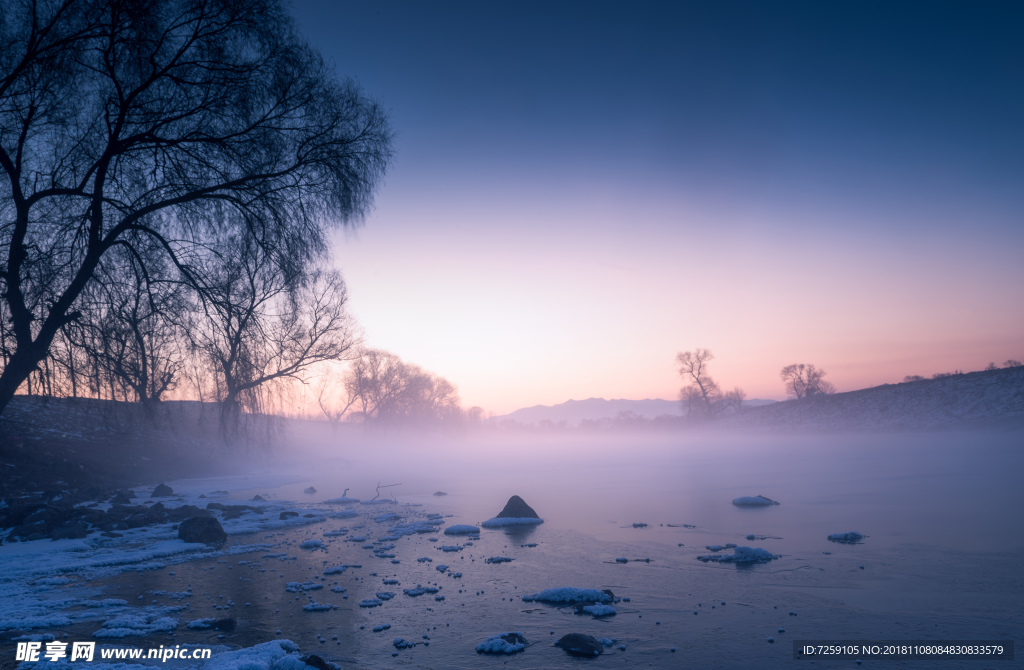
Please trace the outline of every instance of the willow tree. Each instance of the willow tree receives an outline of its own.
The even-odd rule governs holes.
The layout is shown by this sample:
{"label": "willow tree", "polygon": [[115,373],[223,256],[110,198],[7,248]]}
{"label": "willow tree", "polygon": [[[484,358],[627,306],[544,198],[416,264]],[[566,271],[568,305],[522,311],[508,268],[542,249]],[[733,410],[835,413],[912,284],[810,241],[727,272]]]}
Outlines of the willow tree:
{"label": "willow tree", "polygon": [[[326,227],[358,222],[367,209],[390,156],[391,136],[385,113],[350,80],[341,79],[298,35],[279,0],[14,0],[0,5],[0,290],[4,360],[0,381],[0,413],[46,355],[58,331],[81,316],[81,297],[102,262],[116,247],[130,253],[154,242],[181,277],[202,294],[208,287],[195,269],[226,251],[218,245],[244,231],[269,250],[286,250],[290,262],[300,267],[324,254]],[[146,257],[135,257],[145,273]]]}

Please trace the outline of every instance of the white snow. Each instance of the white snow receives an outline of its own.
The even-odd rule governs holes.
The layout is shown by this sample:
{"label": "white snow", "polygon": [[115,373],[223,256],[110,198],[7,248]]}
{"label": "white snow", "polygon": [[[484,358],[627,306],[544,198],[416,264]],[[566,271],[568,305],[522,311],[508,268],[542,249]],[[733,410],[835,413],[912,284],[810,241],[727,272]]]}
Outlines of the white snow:
{"label": "white snow", "polygon": [[141,636],[156,632],[169,632],[177,628],[179,621],[170,617],[162,617],[152,614],[138,614],[130,613],[115,617],[105,622],[100,629],[93,633],[93,637],[102,638],[120,638],[132,636]]}
{"label": "white snow", "polygon": [[309,670],[307,666],[300,661],[299,647],[289,640],[274,640],[246,648],[217,654],[202,665],[202,670]]}
{"label": "white snow", "polygon": [[[522,651],[527,647],[525,638],[521,632],[516,631],[497,634],[489,637],[476,646],[477,653],[503,654],[510,654]],[[505,636],[511,637],[513,641],[505,640]]]}
{"label": "white snow", "polygon": [[444,533],[446,535],[470,535],[479,534],[480,530],[478,526],[463,524],[457,524],[445,528]]}
{"label": "white snow", "polygon": [[374,598],[369,598],[359,601],[359,607],[370,608],[379,606],[383,604],[381,600]]}
{"label": "white snow", "polygon": [[524,525],[538,525],[544,523],[543,519],[533,518],[520,518],[514,517],[504,518],[494,517],[483,522],[479,525],[485,528],[498,528],[507,526]]}
{"label": "white snow", "polygon": [[600,604],[594,604],[596,605],[584,606],[581,610],[596,617],[602,617],[614,615],[616,614],[616,610],[611,606]]}
{"label": "white snow", "polygon": [[328,611],[335,608],[333,605],[325,603],[318,603],[314,600],[310,600],[309,604],[305,605],[302,609],[307,612],[315,612]]}
{"label": "white snow", "polygon": [[409,596],[414,597],[425,594],[431,594],[435,593],[439,590],[437,587],[419,585],[412,589],[403,589],[404,593]]}
{"label": "white snow", "polygon": [[569,603],[582,602],[601,603],[605,604],[613,602],[613,597],[603,591],[596,589],[584,589],[572,587],[558,587],[544,590],[538,593],[523,596],[521,600],[529,602],[533,601],[553,603]]}
{"label": "white snow", "polygon": [[325,548],[323,542],[319,540],[307,540],[300,543],[300,548],[306,550],[312,550]]}

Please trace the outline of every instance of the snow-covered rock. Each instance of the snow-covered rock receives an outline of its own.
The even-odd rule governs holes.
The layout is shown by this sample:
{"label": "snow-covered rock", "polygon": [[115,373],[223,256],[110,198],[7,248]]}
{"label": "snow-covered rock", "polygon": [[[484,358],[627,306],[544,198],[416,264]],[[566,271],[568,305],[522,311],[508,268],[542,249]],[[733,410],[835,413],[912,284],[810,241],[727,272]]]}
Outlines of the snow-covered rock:
{"label": "snow-covered rock", "polygon": [[479,534],[480,528],[474,525],[462,524],[458,524],[446,527],[443,534],[453,536],[462,535],[470,535]]}

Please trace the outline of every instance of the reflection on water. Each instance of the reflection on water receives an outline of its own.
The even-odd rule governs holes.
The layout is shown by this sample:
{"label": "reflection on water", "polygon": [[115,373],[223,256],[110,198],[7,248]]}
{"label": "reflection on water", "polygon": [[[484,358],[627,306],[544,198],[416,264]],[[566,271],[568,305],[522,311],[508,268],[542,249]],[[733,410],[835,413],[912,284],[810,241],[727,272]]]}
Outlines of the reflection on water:
{"label": "reflection on water", "polygon": [[[127,597],[139,590],[179,590],[186,581],[196,589],[194,616],[219,616],[220,596],[254,604],[237,631],[223,641],[242,645],[286,636],[335,659],[357,659],[361,667],[392,667],[395,636],[427,643],[399,652],[399,660],[427,667],[471,668],[502,661],[476,657],[474,645],[494,633],[519,629],[534,644],[514,661],[523,668],[563,667],[571,661],[550,643],[568,631],[618,639],[628,650],[609,649],[601,664],[625,667],[672,667],[683,657],[701,667],[791,667],[792,639],[838,638],[933,639],[1020,639],[1024,630],[1019,600],[1024,584],[1018,566],[1024,543],[1020,513],[1024,492],[1017,482],[1024,460],[1020,433],[756,437],[520,438],[489,441],[471,437],[445,443],[394,438],[349,444],[299,435],[302,447],[272,469],[284,486],[232,490],[233,498],[269,497],[317,504],[350,489],[349,496],[372,499],[377,483],[402,483],[388,490],[399,502],[391,505],[349,505],[361,518],[315,524],[253,541],[287,542],[288,561],[249,556],[246,566],[196,562],[177,567],[177,574],[124,575],[108,586]],[[342,538],[323,538],[324,531],[361,525],[370,542],[387,534],[388,524],[373,519],[390,510],[414,519],[429,511],[447,514],[446,524],[477,523],[498,513],[512,494],[520,495],[546,520],[544,525],[482,532],[480,539],[449,555],[438,546],[466,542],[465,538],[410,536],[394,541],[397,564]],[[522,594],[559,586],[606,588],[629,598],[606,620],[577,615],[572,608],[522,602]],[[763,547],[781,557],[766,565],[701,563],[707,545],[727,543]],[[284,593],[284,582],[320,579],[326,588],[311,595],[339,609],[313,615],[300,610],[310,596]],[[358,600],[374,596],[388,577],[400,580],[394,599],[377,608],[359,609]],[[731,506],[734,497],[760,494],[783,503],[766,509]],[[403,595],[401,588],[436,583],[444,600]],[[850,545],[828,542],[828,533],[864,532],[864,543]],[[310,538],[326,540],[326,551],[300,551],[297,543]],[[325,565],[361,563],[338,577],[322,575]],[[512,563],[486,564],[484,558],[498,555],[513,558]],[[372,625],[390,623],[386,633],[371,633]],[[959,667],[928,662],[907,667]],[[452,566],[444,576],[435,569],[439,563]],[[347,601],[328,589],[346,588]]]}

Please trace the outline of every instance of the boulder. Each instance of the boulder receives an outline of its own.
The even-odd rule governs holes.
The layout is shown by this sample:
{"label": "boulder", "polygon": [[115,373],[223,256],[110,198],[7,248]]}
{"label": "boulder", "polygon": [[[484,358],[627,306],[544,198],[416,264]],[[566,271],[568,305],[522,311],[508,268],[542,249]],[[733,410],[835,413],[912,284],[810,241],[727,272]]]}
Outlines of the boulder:
{"label": "boulder", "polygon": [[578,633],[570,633],[560,638],[554,645],[560,647],[569,654],[575,656],[592,658],[601,654],[604,648],[599,641],[593,637],[589,635]]}
{"label": "boulder", "polygon": [[164,497],[173,495],[173,491],[172,488],[163,483],[162,483],[156,487],[150,497]]}
{"label": "boulder", "polygon": [[309,494],[313,494],[317,493],[317,490],[312,486],[311,486],[304,489],[304,493]]}
{"label": "boulder", "polygon": [[88,527],[82,521],[70,521],[65,523],[50,534],[51,540],[70,539],[81,539],[86,537],[89,531]]}
{"label": "boulder", "polygon": [[261,496],[262,495],[257,494],[250,500],[260,502],[266,502],[266,499]]}
{"label": "boulder", "polygon": [[292,517],[297,517],[299,516],[298,512],[288,510],[280,512],[279,517],[280,520],[285,520]]}
{"label": "boulder", "polygon": [[532,518],[539,519],[538,514],[521,498],[517,495],[512,495],[508,501],[502,511],[498,514],[496,518]]}
{"label": "boulder", "polygon": [[178,527],[178,538],[188,543],[200,543],[217,545],[225,542],[227,538],[226,534],[218,520],[208,516],[197,516],[186,519]]}

